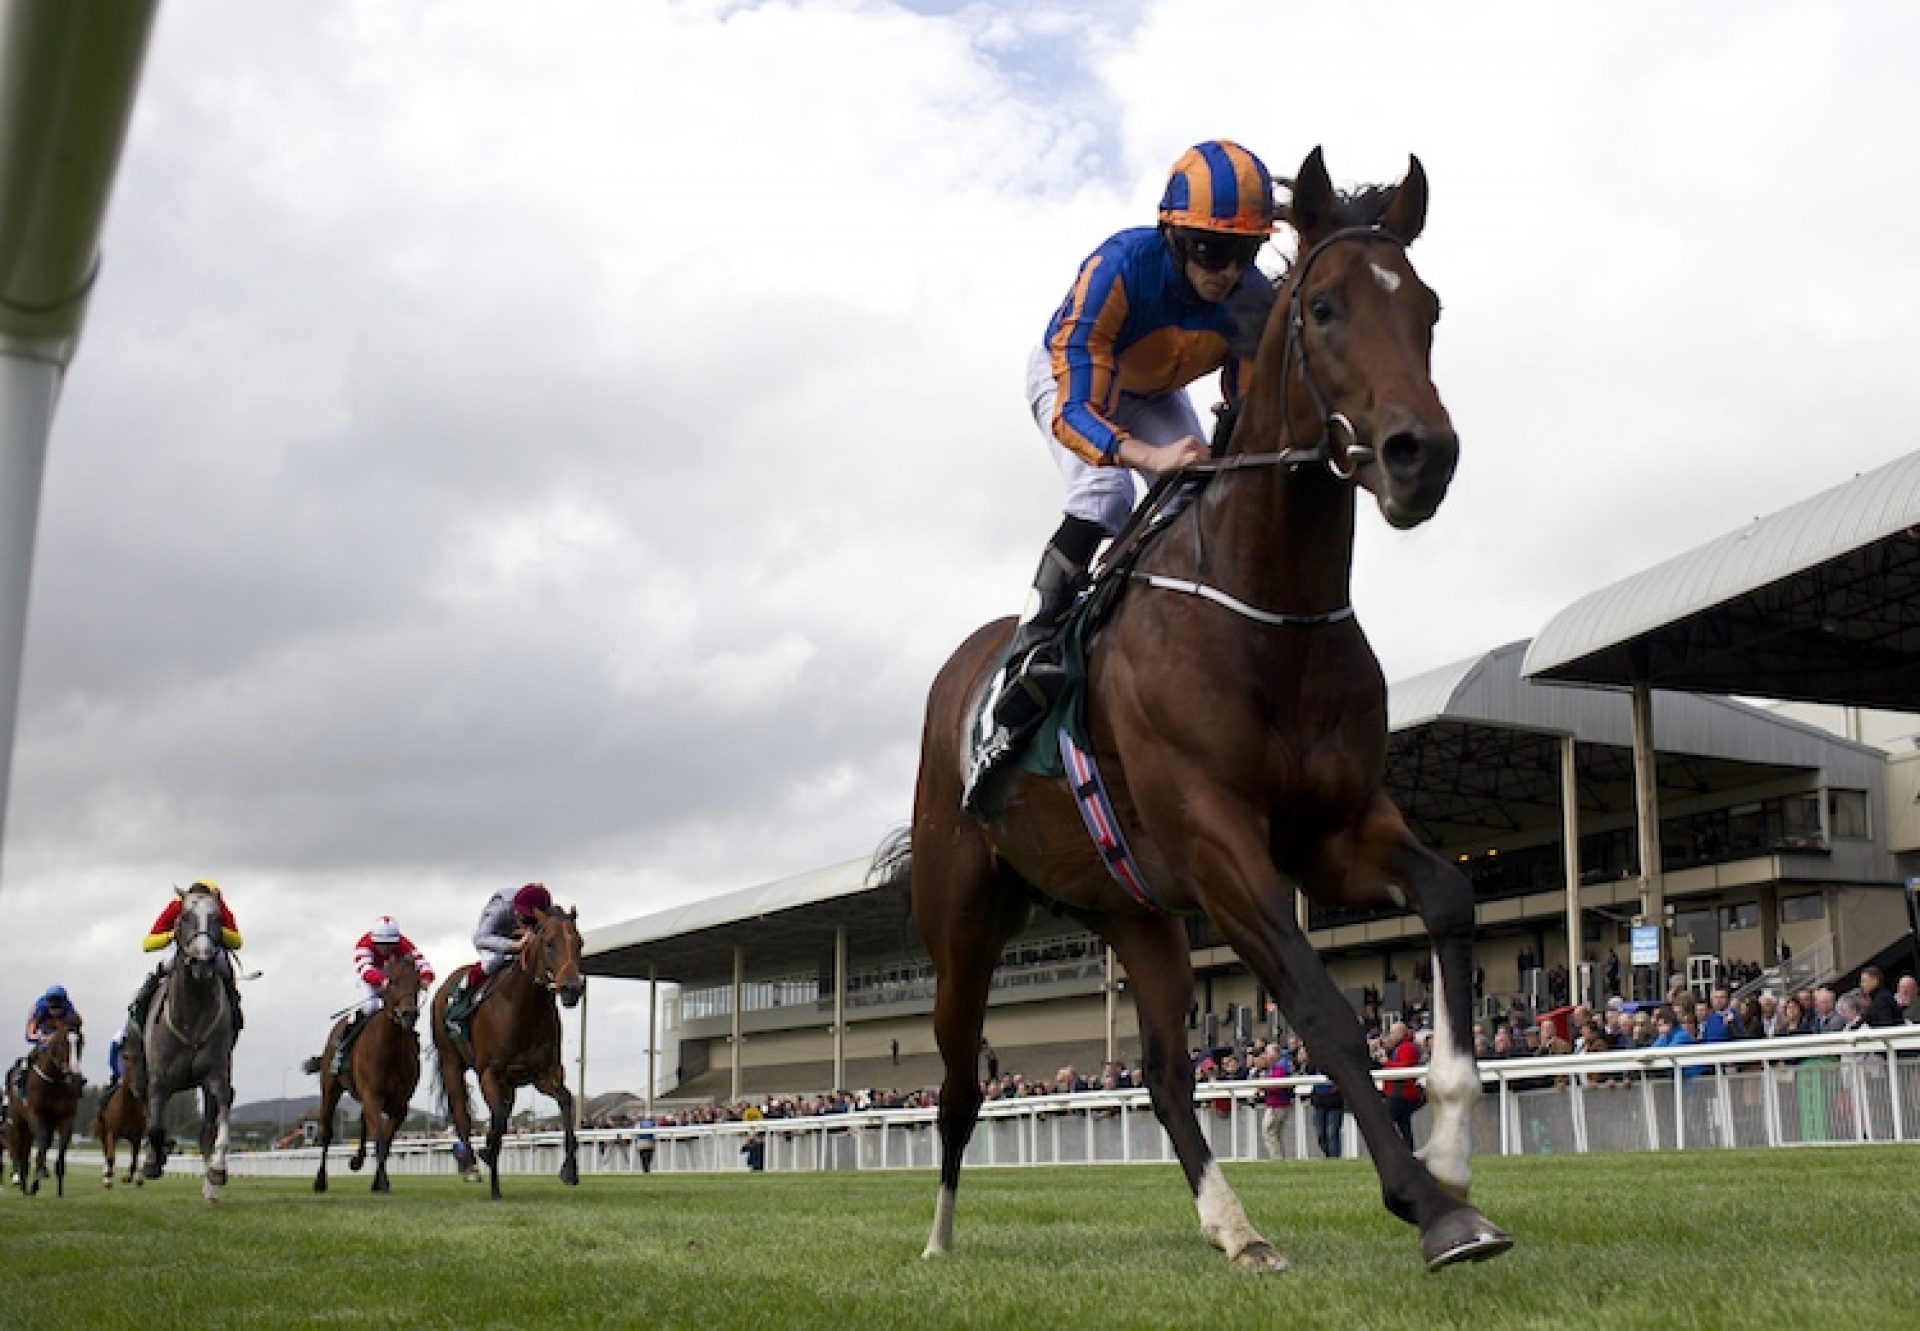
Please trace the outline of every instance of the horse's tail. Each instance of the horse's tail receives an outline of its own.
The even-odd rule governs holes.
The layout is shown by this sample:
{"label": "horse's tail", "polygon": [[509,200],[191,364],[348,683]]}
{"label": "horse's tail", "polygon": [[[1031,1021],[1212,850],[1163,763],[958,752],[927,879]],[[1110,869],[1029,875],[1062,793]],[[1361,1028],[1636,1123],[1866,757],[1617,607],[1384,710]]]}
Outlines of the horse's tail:
{"label": "horse's tail", "polygon": [[905,887],[910,883],[912,859],[911,824],[903,824],[890,830],[874,852],[866,879],[868,887]]}
{"label": "horse's tail", "polygon": [[323,1065],[323,1056],[317,1055],[306,1059],[301,1066],[305,1074],[311,1075],[319,1073]]}
{"label": "horse's tail", "polygon": [[[436,1040],[436,1056],[432,1061],[431,1071],[440,1106],[444,1115],[451,1116],[451,1097],[454,1089],[446,1083],[442,1058],[438,1057],[437,1037]],[[463,1072],[459,1084],[459,1092],[468,1110],[470,1119],[472,1112],[472,1104]]]}

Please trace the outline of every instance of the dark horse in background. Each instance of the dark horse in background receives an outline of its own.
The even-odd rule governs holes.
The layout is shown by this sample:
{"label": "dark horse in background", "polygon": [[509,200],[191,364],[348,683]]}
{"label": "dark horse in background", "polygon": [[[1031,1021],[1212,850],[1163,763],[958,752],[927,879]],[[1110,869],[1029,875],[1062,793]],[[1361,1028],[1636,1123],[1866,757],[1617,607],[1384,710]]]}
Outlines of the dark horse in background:
{"label": "dark horse in background", "polygon": [[137,1174],[146,1122],[144,1107],[129,1080],[116,1084],[97,1109],[91,1127],[91,1135],[100,1142],[103,1155],[103,1185],[108,1188],[113,1186],[118,1144],[123,1140],[129,1145],[129,1157],[123,1181],[138,1185],[144,1182]]}
{"label": "dark horse in background", "polygon": [[434,997],[431,1027],[437,1055],[437,1071],[456,1134],[454,1152],[465,1179],[478,1182],[479,1172],[470,1143],[472,1127],[464,1074],[473,1068],[490,1115],[483,1157],[488,1166],[492,1198],[499,1199],[499,1155],[517,1087],[529,1084],[558,1103],[564,1134],[564,1160],[558,1176],[569,1186],[579,1182],[573,1096],[565,1085],[561,1054],[561,1030],[556,998],[570,1009],[579,1002],[586,986],[580,963],[582,945],[574,911],[554,908],[523,936],[515,962],[490,979],[485,997],[469,1018],[470,1040],[463,1044],[447,1030],[445,1015],[460,969],[448,977]]}
{"label": "dark horse in background", "polygon": [[[1252,1228],[1197,1125],[1184,1026],[1194,984],[1183,914],[1203,912],[1269,990],[1359,1121],[1391,1213],[1418,1226],[1429,1268],[1505,1252],[1512,1240],[1468,1204],[1468,1111],[1479,1090],[1471,1043],[1472,894],[1466,878],[1416,840],[1383,787],[1388,705],[1382,671],[1350,607],[1357,488],[1367,490],[1392,528],[1413,528],[1435,512],[1457,464],[1457,437],[1430,377],[1430,347],[1440,305],[1405,253],[1424,226],[1428,184],[1417,157],[1398,187],[1336,194],[1317,148],[1300,168],[1287,213],[1299,246],[1260,339],[1247,400],[1208,486],[1140,555],[1128,590],[1089,653],[1087,722],[1095,756],[1152,902],[1123,891],[1090,841],[1065,781],[1016,772],[998,809],[983,825],[961,809],[970,722],[1012,629],[1005,619],[978,630],[943,667],[930,692],[912,826],[912,911],[938,975],[934,1025],[946,1072],[940,1100],[941,1182],[927,1256],[950,1248],[958,1179],[983,1096],[975,1073],[992,970],[1038,893],[1091,925],[1116,952],[1134,989],[1150,1098],[1193,1191],[1203,1234],[1239,1265],[1279,1270],[1285,1259]],[[1426,1084],[1435,1119],[1424,1165],[1393,1131],[1355,1014],[1337,990],[1299,923],[1296,893],[1335,909],[1412,905],[1436,950],[1435,1046]]]}
{"label": "dark horse in background", "polygon": [[355,1172],[364,1166],[370,1133],[376,1142],[376,1167],[371,1190],[377,1193],[390,1192],[387,1162],[393,1141],[407,1118],[411,1096],[418,1084],[421,1065],[417,1026],[421,988],[419,973],[409,956],[396,953],[386,960],[379,1008],[351,1046],[343,1075],[335,1076],[331,1069],[335,1051],[354,1016],[351,1012],[335,1023],[321,1055],[306,1062],[305,1071],[322,1075],[319,1132],[320,1163],[312,1186],[317,1193],[327,1191],[327,1154],[332,1140],[335,1115],[342,1094],[351,1095],[362,1105],[359,1145],[349,1164]]}
{"label": "dark horse in background", "polygon": [[144,1031],[129,1028],[126,1046],[130,1056],[128,1080],[144,1085],[147,1131],[143,1178],[160,1179],[166,1158],[166,1110],[175,1092],[198,1087],[202,1099],[201,1153],[204,1164],[202,1196],[208,1206],[216,1204],[226,1180],[233,1089],[230,1068],[239,1026],[226,981],[220,972],[221,920],[217,896],[197,887],[182,894],[181,910],[174,928],[175,959],[171,970],[149,1008]]}
{"label": "dark horse in background", "polygon": [[47,1155],[57,1140],[57,1149],[53,1172],[57,1196],[64,1196],[65,1157],[74,1131],[80,1090],[74,1075],[78,1060],[75,1048],[81,1035],[62,1024],[41,1041],[28,1057],[22,1096],[9,1093],[7,1144],[15,1175],[23,1195],[37,1195],[41,1180],[47,1176]]}

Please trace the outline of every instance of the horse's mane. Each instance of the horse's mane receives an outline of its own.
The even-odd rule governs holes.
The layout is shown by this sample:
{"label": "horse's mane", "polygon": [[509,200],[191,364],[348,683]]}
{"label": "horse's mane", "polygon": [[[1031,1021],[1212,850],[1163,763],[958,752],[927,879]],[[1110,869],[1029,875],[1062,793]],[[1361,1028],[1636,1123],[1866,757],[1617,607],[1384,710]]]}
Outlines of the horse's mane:
{"label": "horse's mane", "polygon": [[[1285,284],[1296,256],[1286,258],[1280,271],[1263,284],[1243,284],[1228,296],[1225,308],[1230,349],[1237,358],[1253,359],[1281,287]],[[1378,226],[1398,186],[1389,184],[1362,184],[1345,189],[1336,189],[1332,206],[1332,225],[1337,229]],[[1291,224],[1290,200],[1276,201],[1275,220]],[[1294,183],[1290,178],[1274,177],[1274,184],[1291,194]]]}

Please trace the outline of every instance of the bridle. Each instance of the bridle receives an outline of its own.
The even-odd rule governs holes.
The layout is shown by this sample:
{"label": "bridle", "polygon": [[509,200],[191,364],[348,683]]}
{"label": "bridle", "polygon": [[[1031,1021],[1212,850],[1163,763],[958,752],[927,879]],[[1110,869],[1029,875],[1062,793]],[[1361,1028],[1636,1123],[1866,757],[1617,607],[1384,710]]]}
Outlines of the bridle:
{"label": "bridle", "polygon": [[[1315,379],[1305,337],[1303,297],[1311,267],[1327,249],[1343,241],[1388,243],[1405,250],[1405,241],[1378,226],[1353,226],[1336,230],[1318,241],[1294,267],[1286,312],[1286,337],[1281,356],[1281,420],[1287,419],[1286,396],[1291,381],[1286,368],[1297,357],[1301,376],[1321,423],[1320,436],[1312,446],[1291,445],[1271,453],[1237,454],[1228,458],[1193,464],[1182,470],[1188,474],[1229,473],[1249,467],[1279,465],[1294,467],[1323,461],[1332,475],[1343,482],[1351,482],[1361,467],[1375,461],[1374,446],[1360,442],[1356,428],[1345,413],[1330,409],[1325,395]],[[1346,436],[1346,446],[1336,450],[1333,444],[1336,428]]]}
{"label": "bridle", "polygon": [[556,970],[548,955],[549,941],[545,936],[546,930],[551,922],[568,919],[565,915],[549,914],[532,936],[540,959],[540,968],[537,972],[528,957],[528,950],[523,948],[517,959],[517,964],[529,972],[535,985],[550,992],[557,992]]}
{"label": "bridle", "polygon": [[[217,900],[211,912],[197,912],[190,917],[184,910],[175,928],[174,940],[177,951],[174,973],[176,978],[192,964],[186,956],[188,945],[201,938],[215,938],[216,942],[215,979],[219,979],[217,970],[219,917]],[[196,1053],[211,1039],[218,1026],[227,1001],[224,984],[217,986],[218,1001],[204,1031],[196,1038],[183,1031],[176,1022],[171,992],[173,985],[169,983],[168,992],[161,999],[163,1020],[169,1030]],[[192,930],[182,933],[189,922],[193,925]]]}
{"label": "bridle", "polygon": [[[1286,395],[1291,382],[1287,367],[1297,358],[1301,377],[1320,420],[1320,435],[1312,446],[1289,445],[1274,452],[1243,454],[1189,465],[1178,474],[1232,474],[1247,468],[1271,466],[1297,467],[1323,462],[1333,478],[1351,485],[1362,467],[1372,463],[1377,455],[1373,445],[1360,442],[1357,430],[1345,413],[1331,409],[1314,376],[1305,338],[1303,295],[1311,267],[1327,249],[1340,242],[1384,242],[1405,249],[1405,241],[1376,225],[1339,228],[1313,245],[1294,267],[1286,312],[1286,337],[1281,356],[1281,421],[1287,420]],[[1257,623],[1272,627],[1313,626],[1341,622],[1354,617],[1351,603],[1329,611],[1306,613],[1276,612],[1253,606],[1218,588],[1194,579],[1180,579],[1134,570],[1130,577],[1157,589],[1198,597]],[[1336,428],[1346,436],[1345,447],[1334,447]],[[1166,487],[1169,498],[1180,487]]]}

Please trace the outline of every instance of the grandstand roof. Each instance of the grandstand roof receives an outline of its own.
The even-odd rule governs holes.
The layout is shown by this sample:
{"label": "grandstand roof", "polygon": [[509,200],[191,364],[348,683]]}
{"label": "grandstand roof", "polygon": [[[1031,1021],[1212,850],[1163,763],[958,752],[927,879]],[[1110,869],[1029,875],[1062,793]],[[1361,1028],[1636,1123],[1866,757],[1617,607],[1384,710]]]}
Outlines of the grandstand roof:
{"label": "grandstand roof", "polygon": [[1920,453],[1912,454],[1589,595],[1557,614],[1535,639],[1523,671],[1529,679],[1625,686],[1640,678],[1662,688],[1912,710],[1920,698]]}

